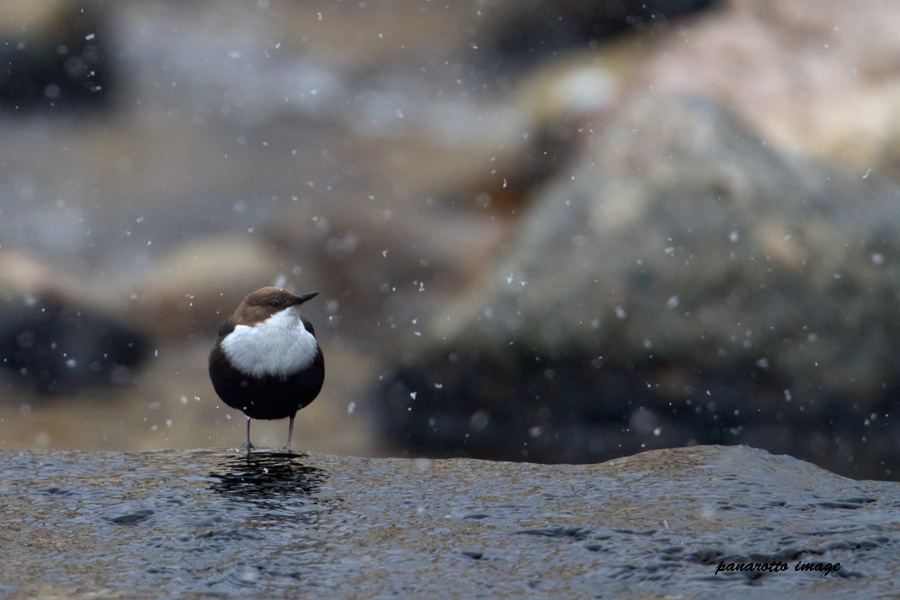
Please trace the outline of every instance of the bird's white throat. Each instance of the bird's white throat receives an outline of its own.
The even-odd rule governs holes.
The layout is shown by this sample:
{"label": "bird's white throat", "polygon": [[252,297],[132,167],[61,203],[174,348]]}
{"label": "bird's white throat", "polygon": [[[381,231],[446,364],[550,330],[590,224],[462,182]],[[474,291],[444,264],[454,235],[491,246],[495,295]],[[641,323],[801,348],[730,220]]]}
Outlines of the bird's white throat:
{"label": "bird's white throat", "polygon": [[221,347],[225,355],[234,367],[244,373],[257,377],[262,377],[268,375],[286,378],[310,366],[313,362],[318,350],[316,339],[304,326],[299,316],[299,306],[287,308],[273,315],[266,320],[253,326],[239,325],[222,340]]}

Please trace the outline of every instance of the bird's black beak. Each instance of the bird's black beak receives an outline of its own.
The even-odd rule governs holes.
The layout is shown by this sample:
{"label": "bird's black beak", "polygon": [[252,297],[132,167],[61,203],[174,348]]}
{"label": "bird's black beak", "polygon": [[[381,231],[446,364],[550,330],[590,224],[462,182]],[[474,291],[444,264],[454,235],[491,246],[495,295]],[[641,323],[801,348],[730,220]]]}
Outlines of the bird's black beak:
{"label": "bird's black beak", "polygon": [[312,292],[300,295],[299,295],[296,301],[295,300],[295,305],[299,305],[304,303],[309,300],[318,295],[318,292]]}

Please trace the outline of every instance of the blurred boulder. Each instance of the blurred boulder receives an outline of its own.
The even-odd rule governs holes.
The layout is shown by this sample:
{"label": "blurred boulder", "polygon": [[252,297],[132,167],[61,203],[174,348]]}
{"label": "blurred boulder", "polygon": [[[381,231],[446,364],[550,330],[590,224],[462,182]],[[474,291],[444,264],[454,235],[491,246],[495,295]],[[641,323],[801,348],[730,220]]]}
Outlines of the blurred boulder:
{"label": "blurred boulder", "polygon": [[164,339],[182,338],[199,333],[214,337],[220,326],[246,294],[260,287],[273,284],[280,274],[278,262],[270,246],[252,237],[239,234],[222,234],[197,238],[174,249],[136,283],[129,311],[147,330]]}
{"label": "blurred boulder", "polygon": [[900,188],[779,155],[716,104],[692,98],[649,95],[620,110],[573,164],[536,194],[512,244],[476,290],[424,325],[423,334],[395,352],[394,368],[382,376],[374,401],[383,433],[396,446],[414,454],[557,462],[597,461],[646,449],[708,443],[747,444],[798,456],[843,473],[874,476],[899,466],[900,434],[892,416],[900,384],[900,278]]}
{"label": "blurred boulder", "polygon": [[867,171],[897,174],[900,163],[900,37],[896,33],[900,24],[900,4],[891,2],[873,3],[834,2],[730,0],[713,14],[693,20],[684,30],[660,37],[629,65],[638,87],[668,93],[687,93],[714,99],[739,115],[772,144],[784,149],[846,164],[861,175]]}
{"label": "blurred boulder", "polygon": [[328,324],[353,333],[351,342],[360,347],[373,344],[381,349],[387,339],[393,344],[397,338],[416,337],[427,317],[443,306],[446,298],[461,293],[489,263],[486,259],[495,254],[507,229],[505,224],[484,219],[480,215],[452,210],[431,200],[392,200],[386,205],[371,198],[346,198],[330,203],[298,203],[283,211],[265,231],[278,249],[279,256],[307,281],[313,282],[323,294],[324,305],[329,314]]}
{"label": "blurred boulder", "polygon": [[[502,130],[503,136],[480,135],[479,143],[493,139],[485,154],[472,139],[452,161],[442,161],[442,166],[448,177],[433,184],[442,203],[482,211],[490,216],[517,217],[531,198],[533,191],[568,165],[578,154],[581,146],[590,136],[591,126],[584,126],[588,121],[602,122],[605,113],[614,109],[623,93],[624,78],[612,65],[616,62],[603,54],[577,53],[562,59],[549,61],[543,67],[531,69],[505,96],[505,102],[511,107],[515,125]],[[467,168],[463,155],[479,158]]]}
{"label": "blurred boulder", "polygon": [[704,11],[717,4],[718,0],[529,0],[521,1],[488,3],[482,10],[486,16],[474,35],[479,47],[484,46],[510,62],[531,63],[564,51],[578,49],[604,42],[621,33],[636,29],[667,24],[671,20],[690,14]]}
{"label": "blurred boulder", "polygon": [[114,79],[106,8],[92,1],[80,2],[53,0],[24,1],[6,0],[0,5],[0,108],[18,113],[61,108],[72,109],[94,109],[107,107]]}
{"label": "blurred boulder", "polygon": [[83,286],[62,274],[55,273],[28,258],[3,249],[0,256],[0,365],[11,372],[11,377],[26,387],[42,393],[69,394],[83,389],[113,384],[121,385],[131,381],[133,370],[139,366],[149,354],[150,342],[146,335],[110,310],[102,301],[94,300]]}

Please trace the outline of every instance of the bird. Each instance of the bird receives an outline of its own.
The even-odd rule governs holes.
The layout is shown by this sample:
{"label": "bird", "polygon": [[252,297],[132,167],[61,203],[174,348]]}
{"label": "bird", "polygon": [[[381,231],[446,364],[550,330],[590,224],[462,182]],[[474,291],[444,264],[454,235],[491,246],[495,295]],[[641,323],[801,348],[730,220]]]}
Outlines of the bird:
{"label": "bird", "polygon": [[319,294],[314,292],[297,295],[278,287],[266,286],[248,294],[220,327],[217,339],[209,354],[209,375],[216,393],[227,406],[243,411],[246,416],[246,441],[244,445],[248,453],[253,447],[250,440],[250,419],[274,420],[290,418],[286,449],[290,453],[295,416],[298,411],[311,403],[318,396],[324,381],[324,358],[311,323],[299,315],[301,305]]}

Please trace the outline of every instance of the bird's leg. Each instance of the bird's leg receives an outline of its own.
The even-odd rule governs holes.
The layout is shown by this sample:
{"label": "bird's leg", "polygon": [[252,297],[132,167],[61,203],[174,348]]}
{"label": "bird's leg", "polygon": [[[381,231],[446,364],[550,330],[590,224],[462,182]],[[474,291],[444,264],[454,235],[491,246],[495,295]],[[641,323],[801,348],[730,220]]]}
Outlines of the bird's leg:
{"label": "bird's leg", "polygon": [[289,427],[287,442],[286,446],[284,448],[287,452],[291,453],[291,445],[292,435],[296,413],[295,413],[290,416]]}
{"label": "bird's leg", "polygon": [[246,440],[244,445],[242,445],[242,448],[246,449],[249,455],[251,449],[254,447],[250,441],[250,427],[251,419],[248,415],[246,418]]}

